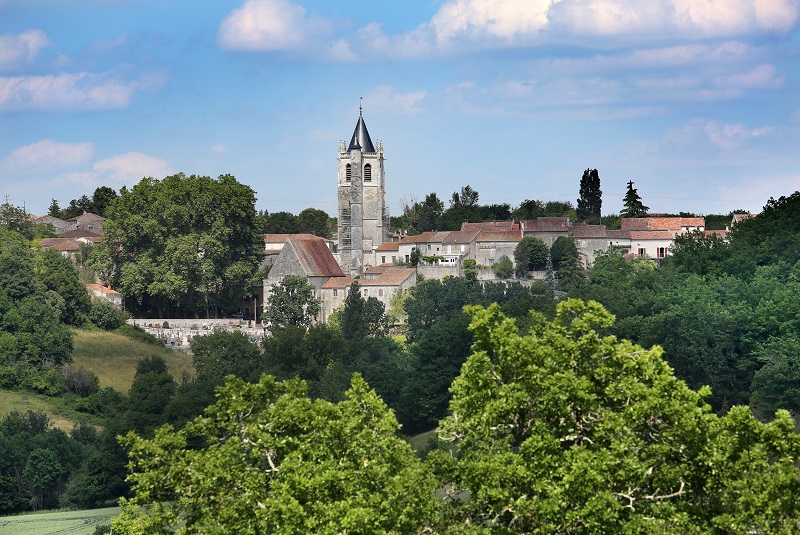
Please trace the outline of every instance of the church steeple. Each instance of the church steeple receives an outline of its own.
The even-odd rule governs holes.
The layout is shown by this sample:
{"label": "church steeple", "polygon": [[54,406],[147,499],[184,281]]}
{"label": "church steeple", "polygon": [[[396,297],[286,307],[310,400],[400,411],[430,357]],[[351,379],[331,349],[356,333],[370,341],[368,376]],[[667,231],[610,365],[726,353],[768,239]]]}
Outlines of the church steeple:
{"label": "church steeple", "polygon": [[348,150],[360,149],[364,152],[372,153],[376,152],[375,148],[372,142],[365,124],[362,111],[360,106],[359,118],[349,145]]}

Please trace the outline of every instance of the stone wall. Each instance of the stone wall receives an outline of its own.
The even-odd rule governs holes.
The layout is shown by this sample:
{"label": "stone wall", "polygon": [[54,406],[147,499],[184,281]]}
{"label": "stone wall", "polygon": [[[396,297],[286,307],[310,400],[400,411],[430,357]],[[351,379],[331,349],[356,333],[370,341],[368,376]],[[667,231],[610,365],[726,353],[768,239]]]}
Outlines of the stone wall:
{"label": "stone wall", "polygon": [[252,342],[260,343],[265,334],[264,327],[251,321],[228,318],[229,319],[129,319],[127,323],[141,328],[164,342],[165,346],[176,349],[188,349],[189,345],[194,337],[207,335],[217,331],[232,332],[236,331],[244,333]]}

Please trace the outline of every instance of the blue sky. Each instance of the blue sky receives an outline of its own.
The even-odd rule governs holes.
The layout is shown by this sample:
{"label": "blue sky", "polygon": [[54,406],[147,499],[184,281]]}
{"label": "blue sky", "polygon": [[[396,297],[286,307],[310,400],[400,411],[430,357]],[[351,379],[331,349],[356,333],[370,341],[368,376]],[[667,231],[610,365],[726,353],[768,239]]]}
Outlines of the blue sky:
{"label": "blue sky", "polygon": [[247,0],[204,2],[177,0],[0,0],[0,195],[36,214],[45,213],[52,197],[62,204],[102,185],[130,187],[145,175],[160,178],[178,172],[215,176],[229,172],[256,190],[259,210],[294,212],[313,206],[335,215],[338,142],[352,136],[362,96],[364,117],[373,140],[385,143],[389,211],[398,215],[402,203],[435,192],[444,200],[467,183],[480,193],[480,203],[517,203],[524,199],[576,201],[582,171],[597,167],[601,180],[604,213],[618,213],[629,179],[653,212],[727,213],[737,208],[758,212],[768,199],[800,190],[800,0],[431,0],[396,2]]}

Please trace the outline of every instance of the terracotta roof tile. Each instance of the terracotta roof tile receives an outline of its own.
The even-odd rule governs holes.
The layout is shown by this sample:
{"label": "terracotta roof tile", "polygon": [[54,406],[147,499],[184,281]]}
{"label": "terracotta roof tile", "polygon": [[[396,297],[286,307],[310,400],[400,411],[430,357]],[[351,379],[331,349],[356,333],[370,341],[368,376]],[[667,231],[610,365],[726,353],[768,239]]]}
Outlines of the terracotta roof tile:
{"label": "terracotta roof tile", "polygon": [[102,293],[108,295],[122,295],[121,293],[114,290],[110,288],[97,284],[87,284],[86,287],[97,292]]}
{"label": "terracotta roof tile", "polygon": [[416,275],[416,269],[397,266],[391,266],[385,268],[383,272],[375,279],[362,279],[358,282],[363,286],[399,286],[409,278]]}
{"label": "terracotta roof tile", "polygon": [[344,274],[328,248],[324,240],[319,238],[313,239],[302,239],[292,238],[286,243],[292,246],[306,276],[320,276],[343,277]]}
{"label": "terracotta roof tile", "polygon": [[574,238],[608,238],[608,229],[603,225],[574,225],[569,228],[568,235]]}
{"label": "terracotta roof tile", "polygon": [[522,237],[520,231],[492,231],[488,232],[482,232],[476,241],[484,243],[487,242],[519,242]]}
{"label": "terracotta roof tile", "polygon": [[540,217],[533,220],[525,220],[520,222],[525,232],[551,232],[566,231],[569,225],[569,221],[567,217]]}
{"label": "terracotta roof tile", "polygon": [[264,234],[264,243],[273,243],[277,244],[286,243],[290,239],[312,239],[325,240],[325,238],[319,237],[315,235],[307,233],[303,233],[299,234]]}
{"label": "terracotta roof tile", "polygon": [[395,241],[393,242],[385,242],[381,244],[381,245],[377,247],[376,251],[398,251],[399,249],[399,242]]}
{"label": "terracotta roof tile", "polygon": [[340,277],[331,277],[323,284],[322,289],[340,289],[349,287],[353,283],[354,279],[350,277],[346,276]]}
{"label": "terracotta roof tile", "polygon": [[450,232],[449,236],[442,241],[443,244],[468,244],[475,240],[480,234],[482,230],[466,230]]}
{"label": "terracotta roof tile", "polygon": [[490,231],[511,230],[515,230],[519,229],[519,223],[513,220],[508,221],[489,221],[473,223],[466,222],[462,223],[461,231],[469,231],[473,230]]}

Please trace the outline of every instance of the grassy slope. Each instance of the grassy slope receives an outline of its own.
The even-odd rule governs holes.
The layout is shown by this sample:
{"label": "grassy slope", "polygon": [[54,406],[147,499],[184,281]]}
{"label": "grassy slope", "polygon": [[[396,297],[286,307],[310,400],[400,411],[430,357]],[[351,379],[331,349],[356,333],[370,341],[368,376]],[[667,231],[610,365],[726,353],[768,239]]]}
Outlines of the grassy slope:
{"label": "grassy slope", "polygon": [[121,512],[119,507],[102,509],[77,511],[65,511],[27,514],[5,517],[0,517],[0,533],[8,535],[49,535],[53,534],[76,535],[93,535],[96,525],[109,524],[112,517],[116,516]]}
{"label": "grassy slope", "polygon": [[145,357],[161,356],[166,360],[171,374],[179,382],[184,372],[192,376],[194,372],[191,356],[185,352],[173,350],[132,340],[119,334],[100,331],[75,331],[74,340],[73,363],[94,373],[99,377],[101,388],[110,387],[126,394],[132,383],[138,362]]}
{"label": "grassy slope", "polygon": [[[137,364],[143,357],[162,356],[168,364],[171,373],[178,382],[184,373],[194,375],[191,356],[187,353],[131,340],[126,337],[113,333],[98,331],[79,331],[74,331],[74,340],[73,363],[94,373],[98,376],[101,388],[111,387],[123,393],[127,393],[132,383]],[[69,432],[79,419],[85,421],[90,418],[66,408],[59,398],[53,398],[24,392],[0,390],[0,419],[14,410],[23,414],[29,410],[44,412],[55,426]],[[6,533],[1,528],[0,533]]]}

